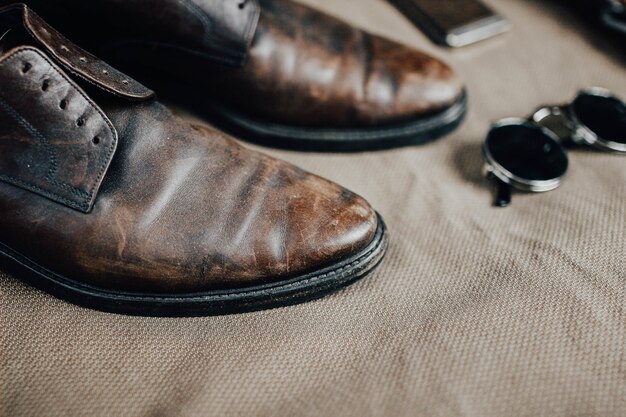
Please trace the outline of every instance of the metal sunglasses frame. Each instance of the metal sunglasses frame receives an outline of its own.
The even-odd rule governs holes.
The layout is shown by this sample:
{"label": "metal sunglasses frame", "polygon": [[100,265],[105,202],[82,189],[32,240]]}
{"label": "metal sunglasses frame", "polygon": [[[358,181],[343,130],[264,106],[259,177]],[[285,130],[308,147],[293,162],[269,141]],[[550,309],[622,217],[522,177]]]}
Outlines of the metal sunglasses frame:
{"label": "metal sunglasses frame", "polygon": [[[573,105],[580,96],[587,95],[624,102],[606,89],[596,87],[580,90],[576,97],[570,104],[550,106],[544,106],[535,111],[529,118],[508,118],[499,120],[493,123],[489,133],[506,126],[532,127],[538,129],[565,152],[564,145],[570,142],[574,144],[591,146],[600,150],[618,153],[626,153],[626,144],[605,139],[599,136],[581,121]],[[492,155],[485,140],[483,147],[483,152],[485,160],[484,172],[487,177],[496,180],[498,189],[495,205],[501,207],[507,207],[511,202],[511,192],[510,187],[529,192],[546,192],[559,188],[567,174],[546,180],[531,180],[517,176],[502,166]]]}

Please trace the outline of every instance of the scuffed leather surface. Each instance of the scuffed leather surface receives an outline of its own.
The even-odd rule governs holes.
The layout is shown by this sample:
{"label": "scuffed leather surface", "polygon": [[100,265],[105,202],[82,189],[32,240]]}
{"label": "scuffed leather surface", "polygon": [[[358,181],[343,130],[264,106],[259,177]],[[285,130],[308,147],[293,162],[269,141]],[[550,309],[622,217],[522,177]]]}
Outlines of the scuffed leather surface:
{"label": "scuffed leather surface", "polygon": [[275,0],[261,0],[262,12],[258,30],[251,48],[249,63],[235,75],[217,68],[214,75],[225,88],[218,90],[221,100],[258,117],[288,124],[299,124],[307,126],[338,127],[377,125],[416,118],[442,110],[458,100],[462,92],[462,84],[450,68],[439,60],[418,51],[350,26],[339,20],[310,8],[289,1]]}
{"label": "scuffed leather surface", "polygon": [[[98,104],[84,114],[85,104],[75,97],[82,91],[67,80],[68,74],[55,67],[32,47],[15,53],[32,61],[33,66],[24,77],[18,64],[1,67],[2,82],[16,101],[11,101],[24,118],[37,125],[42,136],[50,137],[57,160],[63,161],[59,171],[70,184],[81,184],[99,173],[87,157],[101,147],[85,147],[83,135],[100,134],[101,120],[96,118],[98,107],[110,119],[119,137],[117,149],[89,214],[79,212],[26,189],[0,182],[0,242],[48,269],[77,281],[103,288],[151,293],[166,292],[184,293],[236,288],[277,281],[314,271],[355,255],[372,241],[377,225],[376,214],[362,198],[341,187],[286,163],[244,148],[212,130],[192,126],[171,114],[164,106],[154,101],[135,102],[91,87],[88,99]],[[43,172],[29,172],[23,161],[33,154],[32,166],[40,170],[50,167],[41,163],[44,156],[31,150],[33,139],[13,123],[2,123],[0,129],[6,159],[12,156],[21,164],[3,164],[14,174],[38,181]],[[75,134],[65,122],[78,114],[84,115],[86,129]],[[30,77],[38,80],[50,76],[49,88],[42,92]],[[66,114],[58,107],[72,85],[74,90],[70,95]],[[76,75],[72,80],[84,88],[91,85]],[[10,52],[0,62],[12,62]],[[101,144],[110,147],[110,140]]]}
{"label": "scuffed leather surface", "polygon": [[0,180],[22,187],[66,205],[85,212],[90,210],[96,198],[98,189],[115,151],[117,140],[117,134],[111,122],[92,100],[54,64],[34,48],[19,48],[9,52],[0,59]]}
{"label": "scuffed leather surface", "polygon": [[248,114],[284,123],[336,127],[377,125],[419,117],[444,109],[458,100],[462,91],[461,83],[449,67],[433,57],[380,37],[372,35],[320,12],[288,1],[274,0],[261,0],[263,11],[255,39],[252,46],[248,65],[234,78],[224,71],[216,71],[216,76],[220,81],[219,85],[226,85],[230,78],[230,89],[235,88],[236,83],[250,93],[245,101],[233,96],[228,88],[220,90],[221,98],[232,106],[243,107]]}
{"label": "scuffed leather surface", "polygon": [[77,307],[31,287],[9,273],[0,273],[0,341],[4,366],[0,372],[1,416],[91,417],[114,416],[135,417],[626,417],[626,259],[626,173],[624,156],[578,150],[570,152],[572,168],[561,189],[544,194],[517,194],[511,207],[501,210],[491,207],[492,191],[481,175],[481,145],[491,120],[528,114],[539,105],[571,100],[578,86],[603,85],[626,99],[626,60],[621,49],[581,23],[567,7],[543,0],[484,0],[513,22],[513,30],[500,38],[456,51],[441,51],[385,0],[306,0],[312,4],[367,28],[444,55],[466,79],[471,105],[466,124],[446,140],[423,147],[350,155],[314,154],[271,150],[272,154],[339,182],[365,196],[384,217],[392,236],[390,251],[378,270],[362,282],[328,298],[292,307],[233,316],[175,319],[118,316]]}
{"label": "scuffed leather surface", "polygon": [[[434,57],[353,27],[338,19],[289,0],[262,0],[246,3],[241,10],[233,5],[240,0],[211,1],[207,0],[146,0],[131,2],[124,0],[100,0],[87,3],[76,0],[60,0],[53,4],[32,0],[37,10],[54,19],[58,26],[134,75],[157,87],[167,84],[191,85],[195,93],[249,117],[287,125],[309,127],[363,127],[401,122],[423,117],[447,108],[461,97],[463,88],[462,83],[450,67]],[[239,33],[247,32],[253,15],[260,8],[260,16],[247,41],[246,59],[241,60],[238,67],[220,64],[216,58],[228,63],[231,49],[209,56],[199,52],[198,45],[206,36],[206,31],[191,10],[201,8],[222,23],[217,32],[228,38],[236,27]]]}
{"label": "scuffed leather surface", "polygon": [[158,103],[137,104],[132,107],[110,102],[102,105],[121,135],[118,150],[91,213],[86,216],[10,185],[0,185],[0,241],[54,271],[100,287],[143,292],[190,292],[248,286],[277,280],[327,265],[357,252],[370,242],[377,225],[375,214],[363,199],[329,182],[284,163],[246,149],[212,131],[192,127],[177,119]]}

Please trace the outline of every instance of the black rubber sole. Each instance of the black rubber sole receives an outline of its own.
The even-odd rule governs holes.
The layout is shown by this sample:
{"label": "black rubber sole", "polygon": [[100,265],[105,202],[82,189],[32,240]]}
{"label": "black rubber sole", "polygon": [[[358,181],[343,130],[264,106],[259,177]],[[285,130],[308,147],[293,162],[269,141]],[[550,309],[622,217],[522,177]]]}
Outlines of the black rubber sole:
{"label": "black rubber sole", "polygon": [[439,112],[417,119],[396,124],[363,128],[333,128],[292,126],[273,123],[247,117],[199,95],[197,91],[188,91],[181,87],[161,84],[158,95],[173,101],[205,118],[224,131],[246,141],[264,146],[291,150],[315,152],[358,152],[380,150],[425,144],[440,138],[454,131],[463,121],[466,113],[467,101],[465,92],[453,105]]}
{"label": "black rubber sole", "polygon": [[0,258],[7,262],[1,262],[3,268],[24,281],[61,299],[86,307],[108,312],[131,315],[146,316],[181,317],[233,314],[293,305],[322,297],[346,286],[362,278],[374,269],[384,257],[388,243],[387,232],[383,221],[379,217],[379,226],[372,242],[361,252],[332,266],[278,283],[233,290],[215,291],[193,294],[144,294],[110,291],[79,283],[48,270],[12,250],[4,245],[0,244]]}
{"label": "black rubber sole", "polygon": [[456,103],[444,110],[426,117],[394,125],[356,129],[341,129],[289,126],[269,123],[244,117],[223,107],[208,104],[216,122],[223,129],[233,133],[245,140],[266,146],[292,150],[318,152],[356,152],[380,150],[408,146],[421,145],[443,137],[457,128],[463,120],[466,112],[466,99],[465,94]]}

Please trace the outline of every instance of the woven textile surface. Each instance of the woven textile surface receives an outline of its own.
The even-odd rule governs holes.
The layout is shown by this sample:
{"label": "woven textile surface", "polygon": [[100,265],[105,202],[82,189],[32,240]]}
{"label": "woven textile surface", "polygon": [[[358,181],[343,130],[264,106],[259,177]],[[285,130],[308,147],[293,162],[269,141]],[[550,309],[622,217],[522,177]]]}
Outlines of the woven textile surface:
{"label": "woven textile surface", "polygon": [[380,269],[359,283],[325,299],[293,307],[241,315],[184,319],[128,317],[88,310],[57,300],[0,271],[0,416],[470,416],[474,417],[503,416],[626,416],[626,158],[588,150],[570,151],[570,171],[561,189],[541,195],[515,195],[513,205],[505,210],[491,207],[492,191],[481,175],[482,157],[480,147],[491,121],[508,116],[525,116],[541,104],[555,104],[571,99],[579,88],[598,84],[626,98],[626,54],[557,5],[538,1],[493,0],[488,2],[511,20],[515,29],[502,37],[454,52],[435,47],[397,11],[381,0],[309,0],[305,1],[372,31],[429,51],[451,63],[467,83],[471,108],[464,126],[446,139],[421,147],[352,155],[327,155],[265,150],[348,187],[367,198],[383,215],[391,231],[391,247]]}

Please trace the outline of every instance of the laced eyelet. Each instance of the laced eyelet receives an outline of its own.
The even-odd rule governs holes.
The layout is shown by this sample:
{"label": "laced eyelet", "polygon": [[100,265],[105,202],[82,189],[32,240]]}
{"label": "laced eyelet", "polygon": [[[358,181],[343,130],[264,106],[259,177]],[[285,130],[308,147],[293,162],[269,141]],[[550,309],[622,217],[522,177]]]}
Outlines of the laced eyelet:
{"label": "laced eyelet", "polygon": [[85,124],[85,120],[83,118],[79,118],[76,122],[77,126],[81,127],[82,126]]}
{"label": "laced eyelet", "polygon": [[64,110],[65,109],[66,109],[68,102],[66,99],[64,99],[59,103],[59,107]]}

